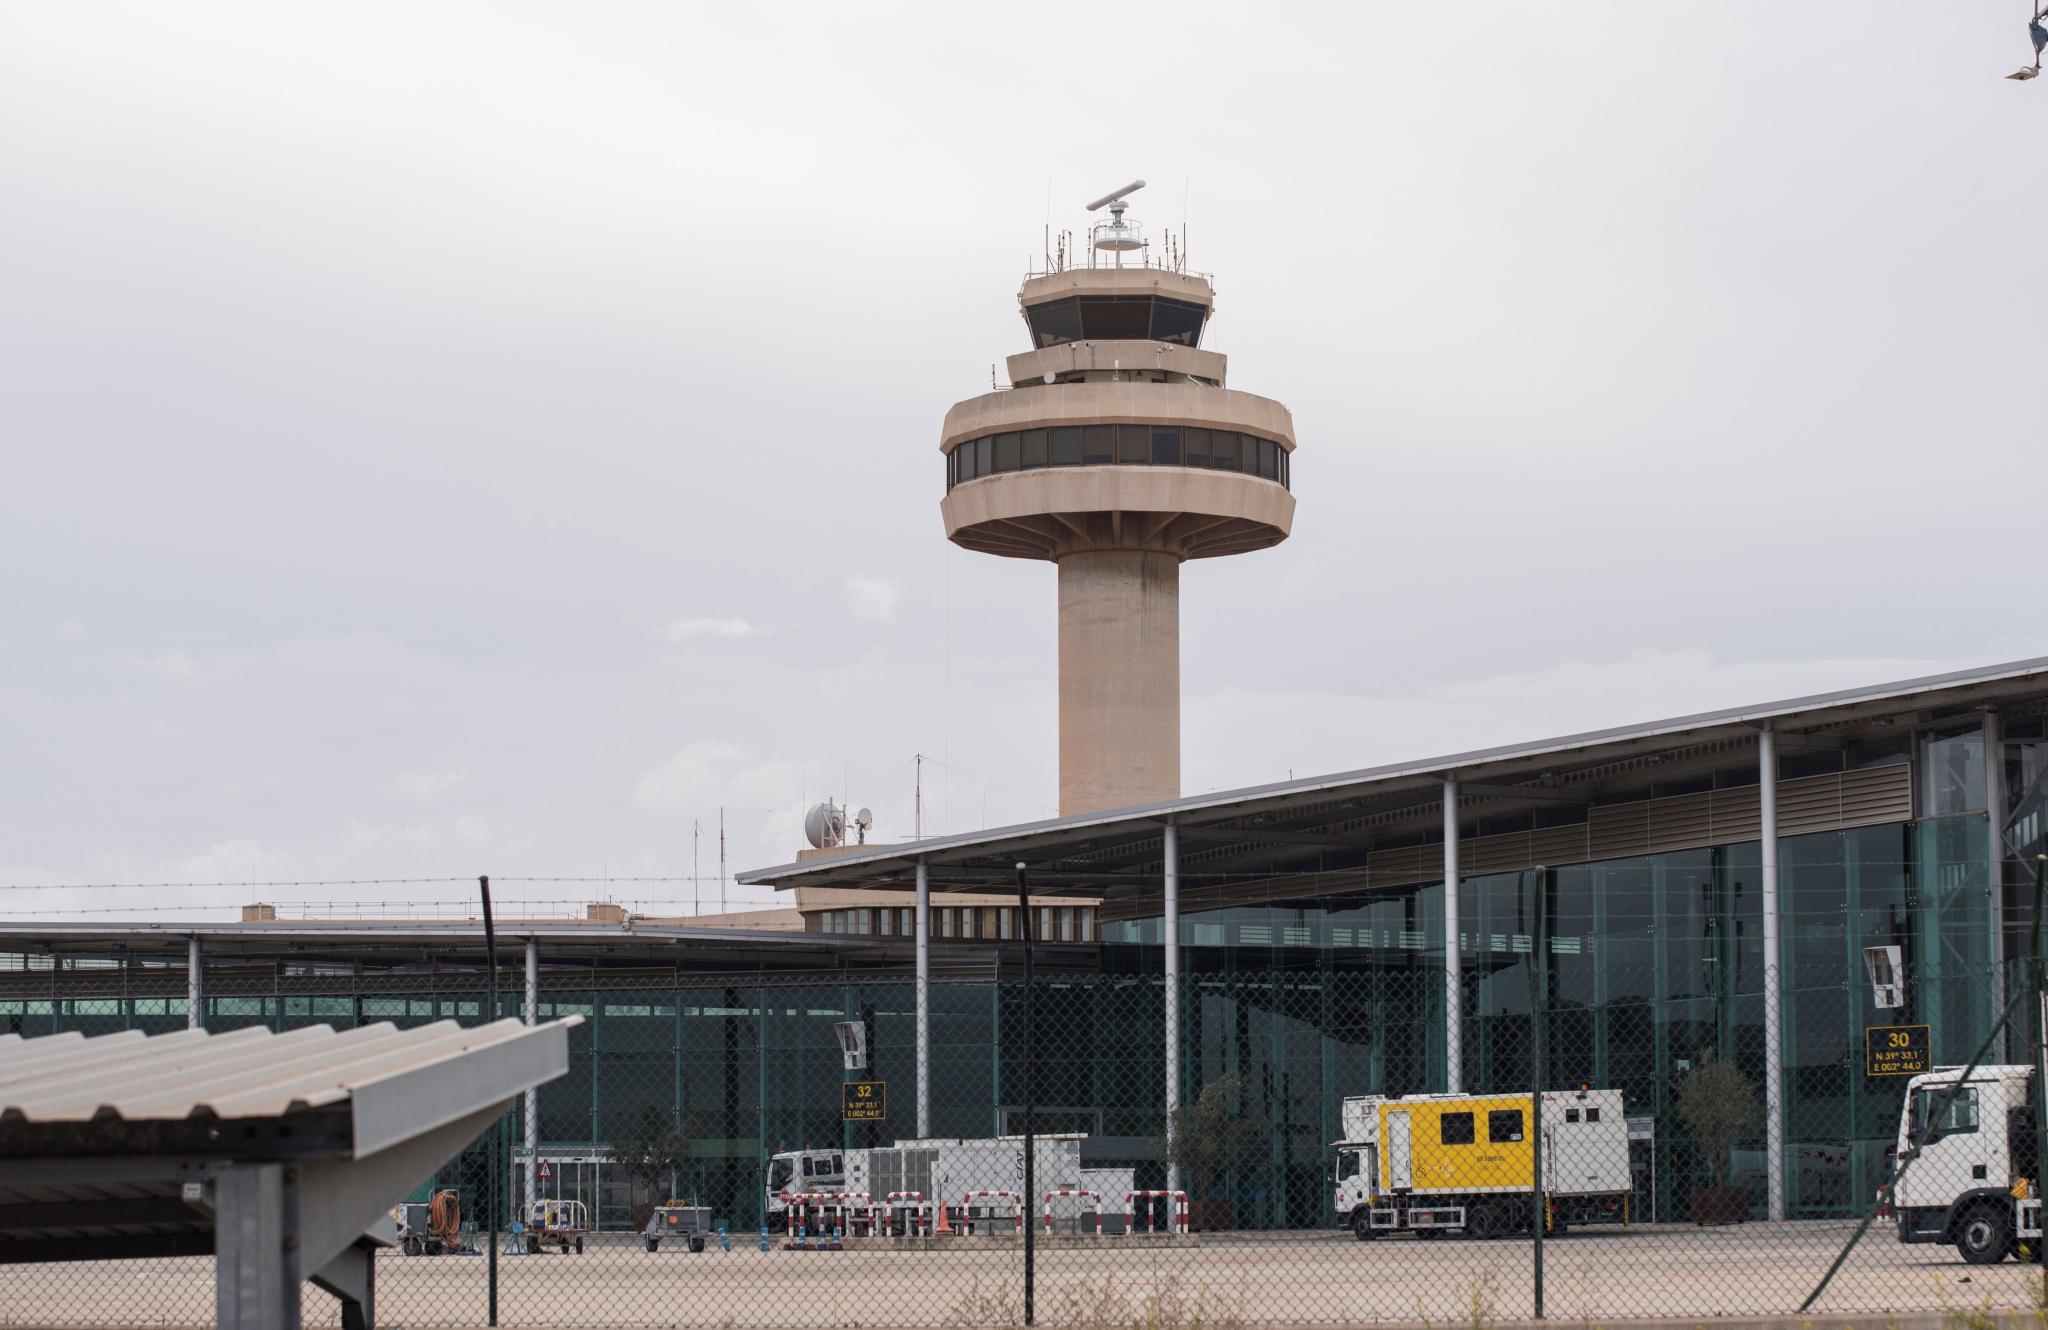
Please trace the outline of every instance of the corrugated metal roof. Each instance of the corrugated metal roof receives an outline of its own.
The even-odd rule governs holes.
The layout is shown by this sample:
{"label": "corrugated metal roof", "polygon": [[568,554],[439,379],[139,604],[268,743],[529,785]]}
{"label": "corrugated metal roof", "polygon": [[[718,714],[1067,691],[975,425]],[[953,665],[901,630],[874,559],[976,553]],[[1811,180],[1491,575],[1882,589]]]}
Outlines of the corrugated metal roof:
{"label": "corrugated metal roof", "polygon": [[191,1030],[148,1036],[134,1030],[88,1038],[72,1032],[39,1037],[0,1036],[0,1126],[277,1118],[346,1104],[355,1118],[356,1151],[363,1154],[386,1129],[397,1101],[404,1101],[417,1126],[432,1125],[433,1079],[474,1055],[498,1052],[490,1061],[524,1062],[517,1045],[563,1048],[560,1031],[581,1021],[577,1016],[533,1027],[511,1018],[468,1028],[449,1020],[403,1029],[387,1022],[338,1031],[325,1024],[278,1032],[255,1026],[221,1033]]}

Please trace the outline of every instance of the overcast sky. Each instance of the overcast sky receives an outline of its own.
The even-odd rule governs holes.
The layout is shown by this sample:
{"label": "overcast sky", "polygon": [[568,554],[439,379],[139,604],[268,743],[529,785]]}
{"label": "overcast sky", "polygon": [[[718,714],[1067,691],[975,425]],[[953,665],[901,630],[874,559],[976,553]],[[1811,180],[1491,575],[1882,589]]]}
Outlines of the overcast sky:
{"label": "overcast sky", "polygon": [[[925,753],[926,829],[954,831],[1048,815],[1055,790],[1055,570],[950,548],[939,520],[941,416],[1026,343],[1013,298],[1048,220],[1079,228],[1087,199],[1143,175],[1132,212],[1157,232],[1186,222],[1191,266],[1214,274],[1231,385],[1287,402],[1297,423],[1295,535],[1277,549],[1183,569],[1184,788],[1192,793],[2048,652],[2041,619],[2048,86],[2002,79],[2029,56],[2020,3],[1563,3],[1192,5],[1117,12],[986,6],[17,4],[0,22],[0,884],[434,877],[689,877],[696,821],[710,880],[723,804],[733,870],[791,859],[804,800],[851,792],[889,840],[912,833],[912,755]],[[459,900],[459,887],[8,892],[0,910],[134,910],[271,900]],[[691,883],[507,885],[510,895],[690,902]]]}

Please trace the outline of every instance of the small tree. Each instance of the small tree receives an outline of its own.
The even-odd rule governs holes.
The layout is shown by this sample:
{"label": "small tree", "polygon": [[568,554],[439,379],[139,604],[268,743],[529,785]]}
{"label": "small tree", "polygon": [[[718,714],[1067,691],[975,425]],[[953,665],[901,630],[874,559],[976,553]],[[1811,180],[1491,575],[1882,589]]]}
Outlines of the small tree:
{"label": "small tree", "polygon": [[1233,1071],[1205,1085],[1194,1103],[1182,1105],[1172,1111],[1166,1152],[1169,1163],[1180,1172],[1190,1191],[1202,1184],[1212,1185],[1236,1154],[1256,1141],[1256,1127],[1235,1109],[1243,1086],[1242,1077]]}
{"label": "small tree", "polygon": [[616,1136],[608,1152],[609,1158],[624,1168],[630,1176],[646,1185],[658,1201],[664,1198],[663,1184],[672,1178],[688,1152],[689,1141],[685,1133],[650,1106],[644,1106],[629,1128]]}
{"label": "small tree", "polygon": [[1708,1156],[1716,1189],[1726,1186],[1730,1151],[1742,1140],[1751,1136],[1763,1123],[1753,1084],[1732,1064],[1717,1060],[1711,1048],[1702,1051],[1700,1063],[1685,1075],[1677,1087],[1677,1113],[1679,1120]]}

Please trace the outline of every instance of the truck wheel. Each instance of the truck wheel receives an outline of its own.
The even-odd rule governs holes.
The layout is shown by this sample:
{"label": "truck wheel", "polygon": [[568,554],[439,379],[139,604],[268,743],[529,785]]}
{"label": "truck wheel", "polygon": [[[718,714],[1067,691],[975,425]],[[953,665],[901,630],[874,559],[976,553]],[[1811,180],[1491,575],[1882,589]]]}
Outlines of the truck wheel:
{"label": "truck wheel", "polygon": [[689,1241],[689,1250],[693,1253],[700,1253],[704,1251],[705,1247],[705,1239],[700,1236],[693,1236]]}
{"label": "truck wheel", "polygon": [[659,1238],[655,1237],[649,1237],[645,1239],[645,1250],[650,1253],[656,1252],[658,1248]]}
{"label": "truck wheel", "polygon": [[541,1250],[541,1244],[540,1239],[537,1235],[529,1234],[526,1240],[526,1250],[528,1254],[539,1254]]}
{"label": "truck wheel", "polygon": [[2012,1240],[2010,1221],[2001,1211],[1993,1207],[1980,1205],[1966,1214],[1957,1230],[1956,1247],[1965,1261],[1972,1264],[1992,1264],[2002,1262],[2011,1248]]}
{"label": "truck wheel", "polygon": [[1358,1241],[1371,1241],[1375,1235],[1370,1223],[1370,1211],[1368,1206],[1358,1206],[1352,1213],[1350,1219],[1350,1228]]}
{"label": "truck wheel", "polygon": [[1483,1203],[1474,1207],[1468,1215],[1467,1234],[1476,1239],[1486,1240],[1500,1237],[1507,1230],[1507,1216],[1493,1204]]}
{"label": "truck wheel", "polygon": [[583,1254],[584,1248],[584,1239],[579,1235],[575,1241],[575,1250],[578,1255]]}

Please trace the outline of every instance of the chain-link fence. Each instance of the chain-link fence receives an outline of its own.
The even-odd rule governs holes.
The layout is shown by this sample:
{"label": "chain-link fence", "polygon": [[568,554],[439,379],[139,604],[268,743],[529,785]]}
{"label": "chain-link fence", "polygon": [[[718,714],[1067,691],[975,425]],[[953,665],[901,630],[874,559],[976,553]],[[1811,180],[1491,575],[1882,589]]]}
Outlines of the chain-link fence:
{"label": "chain-link fence", "polygon": [[[379,1320],[408,1327],[484,1325],[494,1298],[502,1325],[1014,1325],[1175,1324],[1792,1313],[1842,1258],[1813,1310],[1873,1312],[2040,1305],[2035,1052],[2039,1014],[2021,964],[2006,984],[1924,900],[1858,905],[1787,892],[1774,1005],[1761,939],[1715,878],[1658,880],[1659,918],[1700,917],[1665,929],[1608,918],[1620,900],[1559,871],[1468,883],[1456,1078],[1448,1074],[1443,957],[1406,940],[1399,919],[1357,926],[1348,948],[1190,946],[1180,984],[1178,1109],[1168,1112],[1165,987],[1156,949],[1105,947],[1091,968],[1044,966],[1027,988],[1012,945],[929,986],[929,1101],[918,1104],[916,986],[904,975],[702,976],[540,966],[538,1018],[576,1014],[571,1068],[425,1180],[400,1209],[402,1242],[378,1258]],[[481,1021],[486,987],[473,968],[387,970],[295,961],[205,970],[207,1028]],[[212,1262],[183,1258],[0,1267],[0,1323],[201,1325],[213,1320]],[[179,1030],[188,1022],[182,966],[34,960],[0,973],[0,1030]],[[839,1027],[857,1030],[869,1065],[845,1069]],[[504,973],[500,1010],[524,1012],[524,976]],[[334,1323],[333,1301],[310,1291],[307,1322]],[[1844,1259],[1860,1219],[1884,1211]]]}

